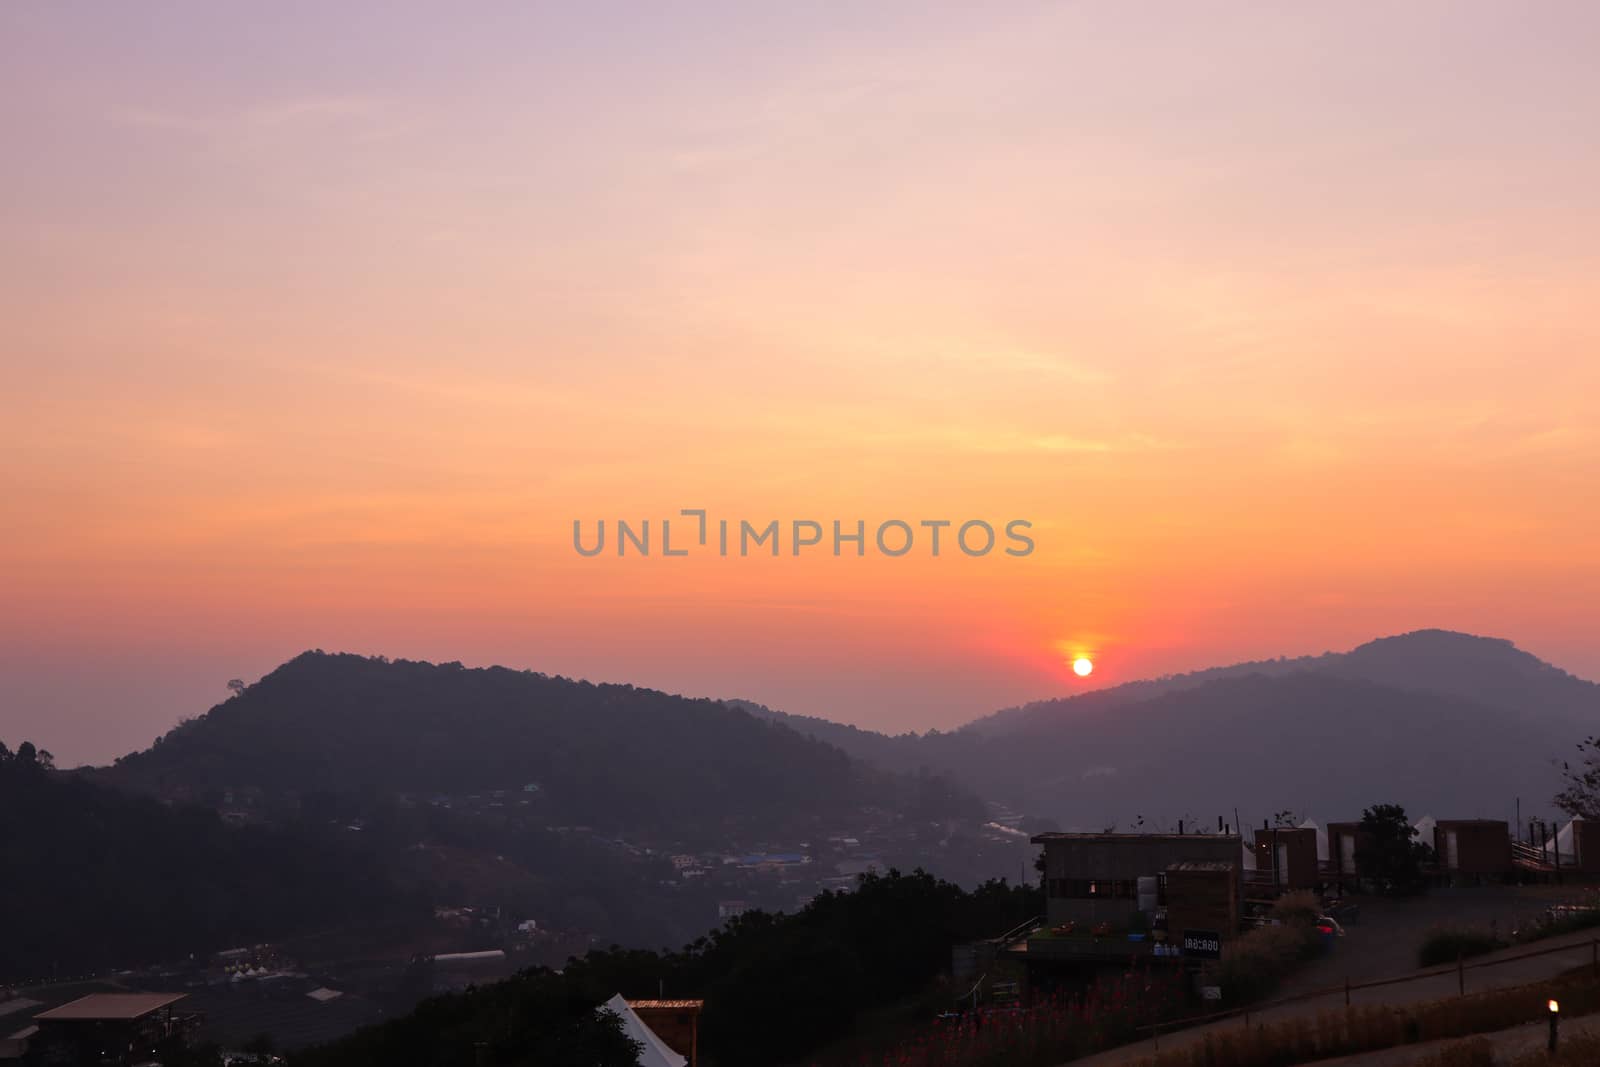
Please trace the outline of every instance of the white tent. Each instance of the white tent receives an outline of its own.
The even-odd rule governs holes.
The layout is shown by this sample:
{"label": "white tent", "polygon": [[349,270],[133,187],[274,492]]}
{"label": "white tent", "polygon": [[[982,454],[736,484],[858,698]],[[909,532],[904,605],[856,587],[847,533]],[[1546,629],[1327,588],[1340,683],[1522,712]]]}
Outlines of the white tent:
{"label": "white tent", "polygon": [[1319,863],[1326,862],[1330,859],[1328,834],[1314,820],[1308,819],[1300,824],[1299,828],[1304,829],[1308,828],[1316,831],[1317,851],[1317,856]]}
{"label": "white tent", "polygon": [[643,1022],[621,994],[616,994],[603,1007],[619,1016],[624,1031],[629,1038],[643,1046],[638,1059],[639,1067],[685,1067],[687,1061],[686,1057],[674,1051]]}
{"label": "white tent", "polygon": [[1577,862],[1575,847],[1575,834],[1574,823],[1579,820],[1572,819],[1556,833],[1553,844],[1548,841],[1539,842],[1546,862],[1554,864],[1558,858],[1562,866],[1575,866]]}

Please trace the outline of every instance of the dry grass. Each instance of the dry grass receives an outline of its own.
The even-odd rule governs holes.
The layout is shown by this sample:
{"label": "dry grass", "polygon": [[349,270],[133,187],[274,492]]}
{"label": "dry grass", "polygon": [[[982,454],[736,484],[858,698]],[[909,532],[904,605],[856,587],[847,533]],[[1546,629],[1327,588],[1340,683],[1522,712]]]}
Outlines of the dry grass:
{"label": "dry grass", "polygon": [[[1253,1026],[1243,1025],[1218,1029],[1179,1049],[1145,1059],[1140,1067],[1283,1067],[1336,1056],[1360,1054],[1401,1045],[1492,1032],[1544,1017],[1548,1000],[1555,995],[1562,1001],[1564,1015],[1575,1016],[1600,1011],[1600,982],[1586,972],[1582,976],[1396,1008],[1371,1006],[1355,1007]],[[1466,1043],[1446,1051],[1463,1059],[1443,1061],[1451,1065],[1472,1065],[1493,1061],[1473,1060],[1477,1047]],[[1574,1062],[1598,1063],[1600,1059]]]}
{"label": "dry grass", "polygon": [[1300,963],[1321,951],[1320,936],[1310,922],[1291,916],[1282,925],[1259,927],[1232,942],[1217,972],[1217,984],[1221,986],[1227,1005],[1242,1005],[1265,997]]}

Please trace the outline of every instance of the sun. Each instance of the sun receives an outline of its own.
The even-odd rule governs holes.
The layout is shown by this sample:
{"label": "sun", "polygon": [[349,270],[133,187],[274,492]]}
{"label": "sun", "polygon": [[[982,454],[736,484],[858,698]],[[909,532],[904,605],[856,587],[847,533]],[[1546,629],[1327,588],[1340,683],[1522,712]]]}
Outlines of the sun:
{"label": "sun", "polygon": [[1094,666],[1092,661],[1086,657],[1079,657],[1072,663],[1072,668],[1077,675],[1081,677],[1087,677],[1093,670]]}

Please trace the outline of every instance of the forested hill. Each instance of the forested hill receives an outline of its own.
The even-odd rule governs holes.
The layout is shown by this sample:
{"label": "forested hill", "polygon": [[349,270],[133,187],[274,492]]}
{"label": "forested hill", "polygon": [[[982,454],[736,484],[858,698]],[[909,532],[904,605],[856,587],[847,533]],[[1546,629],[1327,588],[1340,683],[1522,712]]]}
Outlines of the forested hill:
{"label": "forested hill", "polygon": [[626,685],[600,685],[530,672],[308,652],[283,665],[236,696],[166,734],[148,750],[125,757],[102,774],[115,784],[164,792],[256,788],[270,794],[363,793],[460,793],[503,789],[527,790],[552,820],[629,831],[745,825],[783,831],[876,805],[927,818],[978,815],[980,808],[974,797],[927,778],[903,777],[865,766],[831,745],[715,701],[690,699]]}
{"label": "forested hill", "polygon": [[837,1061],[818,1054],[825,1044],[870,1026],[881,1037],[894,1019],[906,1017],[909,1003],[943,1010],[961,991],[938,981],[950,966],[952,946],[1005,931],[1038,914],[1044,905],[1040,889],[991,881],[969,891],[920,871],[892,872],[863,876],[852,893],[823,892],[796,914],[744,913],[680,951],[593,951],[559,971],[528,970],[507,981],[428,1000],[410,1014],[291,1058],[291,1067],[342,1067],[353,1064],[417,1067],[473,1063],[480,1043],[488,1046],[486,1061],[504,1064],[600,1065],[619,1062],[607,1056],[605,1033],[594,1025],[593,1007],[619,992],[629,998],[668,996],[705,1000],[698,1036],[699,1062],[725,1067]]}
{"label": "forested hill", "polygon": [[157,959],[179,959],[258,940],[353,923],[426,915],[425,902],[394,890],[378,862],[346,841],[334,841],[309,828],[227,828],[212,810],[182,806],[170,808],[155,801],[96,786],[71,773],[54,771],[32,744],[21,743],[15,755],[0,743],[0,892],[0,983],[78,974],[107,966],[133,966]]}
{"label": "forested hill", "polygon": [[1347,652],[1247,663],[1122,685],[996,712],[954,731],[892,737],[821,720],[787,715],[754,706],[753,711],[888,769],[931,768],[988,797],[1080,829],[1096,829],[1144,815],[1172,822],[1239,809],[1251,825],[1272,812],[1290,808],[1325,821],[1353,817],[1376,796],[1392,797],[1421,811],[1499,818],[1515,812],[1517,802],[1545,805],[1560,787],[1557,763],[1600,723],[1600,687],[1544,662],[1508,641],[1440,630],[1424,630],[1371,641]]}

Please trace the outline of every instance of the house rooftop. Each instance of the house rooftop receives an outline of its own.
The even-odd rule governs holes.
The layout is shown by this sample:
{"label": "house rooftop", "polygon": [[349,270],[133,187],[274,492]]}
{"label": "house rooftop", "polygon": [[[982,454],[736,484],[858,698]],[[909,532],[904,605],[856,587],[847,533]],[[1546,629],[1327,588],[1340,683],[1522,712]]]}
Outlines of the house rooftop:
{"label": "house rooftop", "polygon": [[156,993],[97,993],[90,994],[35,1016],[40,1021],[133,1021],[167,1007],[184,998],[184,994]]}

